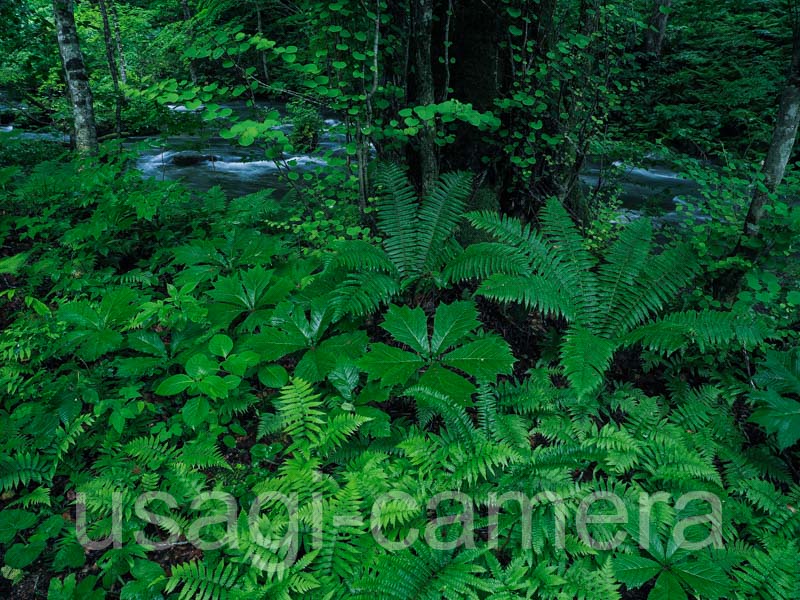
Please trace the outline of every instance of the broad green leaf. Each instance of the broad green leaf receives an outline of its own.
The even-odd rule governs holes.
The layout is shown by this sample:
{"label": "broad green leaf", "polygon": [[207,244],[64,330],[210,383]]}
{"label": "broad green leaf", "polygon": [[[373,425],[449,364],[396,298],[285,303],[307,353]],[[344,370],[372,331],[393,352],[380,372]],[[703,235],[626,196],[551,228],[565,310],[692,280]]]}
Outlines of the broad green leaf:
{"label": "broad green leaf", "polygon": [[428,340],[428,320],[423,310],[419,307],[412,309],[406,306],[399,306],[393,305],[388,309],[381,327],[392,335],[397,341],[410,347],[417,352],[425,356],[430,355],[430,346]]}
{"label": "broad green leaf", "polygon": [[449,305],[440,305],[437,309],[434,319],[434,326],[431,344],[431,351],[435,355],[448,349],[463,339],[463,337],[480,325],[477,316],[477,310],[472,302],[455,302]]}
{"label": "broad green leaf", "polygon": [[6,551],[4,559],[5,564],[13,568],[23,569],[28,566],[36,560],[44,550],[46,545],[45,541],[41,540],[27,544],[18,543],[13,545]]}
{"label": "broad green leaf", "polygon": [[[229,380],[215,375],[210,375],[199,381],[197,385],[200,392],[214,399],[224,398],[227,397],[230,387],[226,381]],[[236,376],[228,376],[232,378]]]}
{"label": "broad green leaf", "polygon": [[506,342],[495,336],[490,336],[475,341],[455,349],[447,354],[442,359],[443,364],[460,370],[482,381],[492,381],[500,374],[506,375],[511,374],[515,360]]}
{"label": "broad green leaf", "polygon": [[17,532],[31,527],[36,523],[37,519],[36,515],[29,511],[13,509],[8,509],[0,512],[0,543],[4,544],[13,540]]}
{"label": "broad green leaf", "polygon": [[182,410],[182,416],[185,423],[190,427],[195,428],[203,422],[209,414],[210,408],[209,404],[205,397],[201,396],[194,396],[187,401]]}
{"label": "broad green leaf", "polygon": [[209,343],[209,351],[216,356],[226,358],[233,348],[233,341],[228,335],[221,334],[213,336]]}
{"label": "broad green leaf", "polygon": [[245,345],[261,355],[261,358],[266,361],[274,361],[294,352],[307,347],[308,341],[299,331],[286,331],[273,327],[262,327],[260,332],[247,338]]}
{"label": "broad green leaf", "polygon": [[446,368],[439,364],[432,364],[420,378],[419,384],[449,396],[463,406],[470,406],[472,397],[477,390],[476,386],[466,378],[449,369]]}
{"label": "broad green leaf", "polygon": [[162,340],[155,331],[138,330],[130,333],[128,336],[128,343],[131,348],[140,352],[156,356],[166,356],[166,349]]}
{"label": "broad green leaf", "polygon": [[259,381],[265,386],[274,389],[280,389],[288,383],[289,377],[288,373],[285,368],[280,365],[267,365],[259,370],[258,375]]}
{"label": "broad green leaf", "polygon": [[729,590],[729,581],[724,571],[720,566],[709,561],[699,561],[697,562],[682,562],[674,566],[673,570],[678,577],[687,584],[696,595],[705,598],[715,599],[727,597]]}
{"label": "broad green leaf", "polygon": [[359,366],[369,374],[370,378],[380,380],[382,384],[389,386],[406,383],[411,376],[424,365],[424,360],[415,354],[381,343],[372,345],[369,353],[358,362]]}
{"label": "broad green leaf", "polygon": [[753,413],[750,420],[764,427],[767,432],[776,435],[779,446],[782,450],[794,445],[800,438],[800,402],[792,399],[783,397],[774,390],[771,389],[754,393],[751,396],[763,405]]}
{"label": "broad green leaf", "polygon": [[654,587],[648,595],[648,600],[687,600],[687,596],[678,579],[673,574],[668,571],[663,571],[657,580]]}
{"label": "broad green leaf", "polygon": [[165,396],[169,396],[178,394],[185,390],[194,383],[193,379],[187,375],[183,374],[178,374],[170,377],[163,381],[157,388],[155,392],[158,395]]}
{"label": "broad green leaf", "polygon": [[187,361],[185,368],[188,375],[197,380],[217,373],[219,369],[219,365],[203,354],[196,354]]}
{"label": "broad green leaf", "polygon": [[647,558],[631,555],[622,555],[612,559],[612,564],[614,572],[617,578],[629,588],[636,588],[640,587],[652,579],[662,571],[663,567],[657,562]]}

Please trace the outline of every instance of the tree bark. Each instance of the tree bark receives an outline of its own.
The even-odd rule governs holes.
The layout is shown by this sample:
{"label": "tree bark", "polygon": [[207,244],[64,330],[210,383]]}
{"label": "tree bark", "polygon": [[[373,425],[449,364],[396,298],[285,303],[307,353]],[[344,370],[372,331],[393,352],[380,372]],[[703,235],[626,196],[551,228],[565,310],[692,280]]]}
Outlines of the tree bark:
{"label": "tree bark", "polygon": [[[435,88],[432,65],[433,0],[412,0],[412,14],[415,43],[416,99],[417,105],[428,105],[436,103]],[[432,121],[425,121],[418,139],[419,150],[420,185],[423,195],[429,191],[438,177],[438,164],[435,140],[436,136],[436,127]]]}
{"label": "tree bark", "polygon": [[656,57],[660,57],[666,35],[666,31],[669,17],[669,10],[672,6],[672,0],[654,0],[653,11],[649,23],[649,27],[645,32],[645,37],[644,44],[645,52]]}
{"label": "tree bark", "polygon": [[[265,83],[269,85],[270,77],[269,70],[267,62],[266,51],[260,51],[261,64]],[[260,5],[260,0],[256,0],[254,1],[257,19],[257,30],[260,35],[263,35],[262,11]]]}
{"label": "tree bark", "polygon": [[113,0],[108,0],[108,4],[112,19],[116,47],[118,60],[119,79],[123,84],[127,84],[127,69],[122,41],[121,32],[117,10]]}
{"label": "tree bark", "polygon": [[[182,8],[184,21],[189,25],[189,33],[191,38],[194,38],[194,33],[192,25],[191,27],[192,12],[188,3],[188,0],[180,0],[181,6]],[[198,80],[194,61],[190,59],[189,66],[190,77],[193,84],[197,86]]]}
{"label": "tree bark", "polygon": [[97,150],[97,137],[93,104],[93,99],[87,72],[81,51],[74,18],[74,6],[72,0],[53,0],[53,5],[59,49],[72,108],[74,123],[74,136],[76,150],[82,154],[94,154]]}
{"label": "tree bark", "polygon": [[122,122],[121,115],[123,99],[119,83],[117,61],[115,56],[114,45],[112,38],[112,32],[109,20],[107,7],[105,0],[98,0],[98,4],[103,24],[104,41],[107,61],[112,81],[115,97],[115,130],[117,137],[121,137],[122,127]]}
{"label": "tree bark", "polygon": [[758,232],[758,226],[771,193],[775,191],[782,181],[787,165],[791,158],[794,145],[800,123],[800,27],[795,27],[793,38],[793,48],[791,64],[787,81],[780,98],[777,119],[769,149],[762,169],[765,189],[757,189],[754,193],[744,225],[744,236],[755,236]]}

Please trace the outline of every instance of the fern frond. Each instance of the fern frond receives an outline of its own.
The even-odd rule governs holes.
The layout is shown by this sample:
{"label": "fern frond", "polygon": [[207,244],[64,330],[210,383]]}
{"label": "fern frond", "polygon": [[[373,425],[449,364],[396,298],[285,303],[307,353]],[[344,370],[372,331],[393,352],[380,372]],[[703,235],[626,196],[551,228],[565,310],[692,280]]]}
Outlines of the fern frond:
{"label": "fern frond", "polygon": [[322,406],[319,394],[315,394],[311,385],[300,379],[296,379],[282,389],[278,398],[274,403],[282,422],[283,431],[293,438],[294,443],[292,447],[301,446],[307,450],[322,435],[324,422],[322,418],[324,414],[318,407]]}
{"label": "fern frond", "polygon": [[379,229],[385,234],[384,247],[392,262],[404,277],[416,274],[419,263],[419,248],[417,230],[418,211],[415,191],[401,168],[395,164],[383,165],[378,169],[375,179],[379,195],[377,206],[378,216],[377,220]]}
{"label": "fern frond", "polygon": [[477,290],[478,294],[498,302],[508,303],[513,302],[521,303],[528,309],[536,309],[546,315],[562,315],[568,320],[574,320],[578,314],[571,295],[565,292],[560,284],[540,275],[515,275],[495,274],[484,281]]}
{"label": "fern frond", "polygon": [[466,200],[471,192],[472,186],[472,175],[465,172],[443,174],[422,202],[418,215],[418,226],[419,266],[431,271],[439,267],[442,247],[451,236],[463,216]]}
{"label": "fern frond", "polygon": [[361,240],[345,240],[332,245],[333,253],[327,256],[324,262],[326,270],[344,268],[353,271],[373,271],[387,273],[393,273],[397,271],[395,265],[388,257],[386,251],[368,242]]}
{"label": "fern frond", "polygon": [[769,331],[760,321],[753,317],[748,317],[729,312],[704,310],[674,313],[648,324],[639,327],[622,338],[627,346],[640,342],[649,349],[669,355],[691,343],[696,343],[702,352],[709,346],[721,346],[735,342],[747,347],[751,347],[761,342],[769,336]]}
{"label": "fern frond", "polygon": [[396,279],[386,274],[377,272],[351,273],[343,283],[338,286],[334,303],[335,307],[334,316],[335,321],[347,315],[362,316],[373,313],[383,304],[387,304],[400,293],[401,289],[400,285]]}
{"label": "fern frond", "polygon": [[180,586],[179,600],[224,600],[229,597],[230,592],[236,584],[239,577],[238,567],[234,564],[221,560],[213,570],[204,562],[192,561],[173,566],[171,575],[166,583],[166,591],[170,593]]}
{"label": "fern frond", "polygon": [[39,454],[19,453],[10,456],[0,457],[0,490],[5,491],[11,490],[19,486],[27,486],[30,482],[47,483],[53,478],[53,465],[49,463]]}
{"label": "fern frond", "polygon": [[484,279],[496,274],[521,275],[530,271],[529,262],[527,258],[514,248],[504,244],[485,242],[470,245],[461,253],[448,262],[443,272],[444,280],[452,282],[459,282],[471,279]]}

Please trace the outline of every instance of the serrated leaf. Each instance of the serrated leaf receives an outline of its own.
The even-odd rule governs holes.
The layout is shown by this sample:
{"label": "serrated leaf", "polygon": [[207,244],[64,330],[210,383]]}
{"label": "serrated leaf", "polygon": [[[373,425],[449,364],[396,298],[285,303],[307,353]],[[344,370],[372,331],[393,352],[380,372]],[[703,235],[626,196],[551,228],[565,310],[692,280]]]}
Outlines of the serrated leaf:
{"label": "serrated leaf", "polygon": [[208,401],[203,396],[194,396],[187,401],[182,410],[182,416],[185,423],[190,427],[195,428],[203,422],[209,414],[210,408]]}
{"label": "serrated leaf", "polygon": [[415,354],[381,343],[372,345],[369,353],[358,362],[359,367],[366,371],[372,379],[377,379],[387,386],[406,383],[411,376],[424,364],[424,360]]}
{"label": "serrated leaf", "polygon": [[431,352],[435,355],[448,349],[463,339],[465,335],[477,328],[480,324],[477,317],[477,311],[473,303],[464,301],[465,302],[455,302],[449,305],[440,305],[437,309],[434,319],[434,328],[431,343]]}
{"label": "serrated leaf", "polygon": [[482,381],[493,381],[499,374],[511,374],[515,360],[506,342],[495,336],[480,339],[455,349],[442,358],[443,364],[460,370]]}
{"label": "serrated leaf", "polygon": [[406,306],[399,306],[393,305],[388,309],[381,327],[392,335],[397,341],[410,347],[419,353],[426,356],[430,354],[430,346],[428,340],[427,317],[422,309],[418,307],[413,309]]}
{"label": "serrated leaf", "polygon": [[647,558],[631,555],[622,555],[612,559],[612,566],[616,577],[629,588],[636,588],[640,587],[660,573],[663,568],[658,562]]}
{"label": "serrated leaf", "polygon": [[687,596],[678,579],[673,574],[668,571],[663,571],[657,580],[654,587],[648,595],[648,600],[687,600]]}

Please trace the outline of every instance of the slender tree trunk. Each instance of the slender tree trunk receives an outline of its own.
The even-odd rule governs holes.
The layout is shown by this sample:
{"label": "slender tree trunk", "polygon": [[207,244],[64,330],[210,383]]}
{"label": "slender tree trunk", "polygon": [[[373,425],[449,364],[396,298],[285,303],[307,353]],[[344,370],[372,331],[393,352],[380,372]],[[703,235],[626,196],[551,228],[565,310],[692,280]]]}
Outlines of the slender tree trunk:
{"label": "slender tree trunk", "polygon": [[[188,0],[180,0],[183,13],[184,21],[189,24],[189,33],[191,38],[194,38],[193,28],[191,26],[192,12],[188,3]],[[190,59],[189,66],[190,77],[194,85],[197,85],[198,79],[195,66],[194,61]]]}
{"label": "slender tree trunk", "polygon": [[72,0],[53,0],[53,4],[58,43],[71,103],[74,121],[74,133],[76,150],[82,154],[94,154],[97,150],[97,138],[92,93],[89,84],[89,79],[81,51],[74,18],[74,8]]}
{"label": "slender tree trunk", "polygon": [[108,0],[108,6],[110,10],[113,25],[118,61],[119,79],[123,84],[127,84],[127,70],[124,52],[118,15],[114,0]]}
{"label": "slender tree trunk", "polygon": [[[267,61],[266,52],[260,50],[260,55],[261,63],[265,84],[269,84],[270,79]],[[257,30],[260,35],[263,35],[263,31],[262,12],[260,4],[260,0],[255,0],[255,5],[257,20]]]}
{"label": "slender tree trunk", "polygon": [[670,10],[672,6],[672,0],[654,0],[653,11],[649,23],[649,27],[645,32],[644,48],[645,52],[658,58],[661,54],[663,43],[665,39]]}
{"label": "slender tree trunk", "polygon": [[787,81],[780,98],[777,119],[768,153],[762,169],[766,189],[757,189],[753,195],[744,227],[744,235],[755,236],[769,196],[781,183],[788,163],[791,157],[800,122],[800,26],[796,26],[793,38],[793,49],[790,69]]}
{"label": "slender tree trunk", "polygon": [[[416,103],[420,105],[428,105],[436,103],[435,88],[432,65],[433,0],[412,0],[412,15],[415,38]],[[422,130],[419,137],[419,153],[420,183],[423,194],[427,193],[432,187],[438,176],[438,164],[435,140],[436,136],[435,124],[431,121],[425,121],[422,126]]]}
{"label": "slender tree trunk", "polygon": [[112,32],[108,16],[108,12],[105,0],[98,0],[98,4],[100,11],[103,24],[103,29],[106,55],[115,95],[115,130],[117,137],[121,137],[122,127],[121,113],[122,109],[123,99],[119,83],[118,70],[112,37]]}

